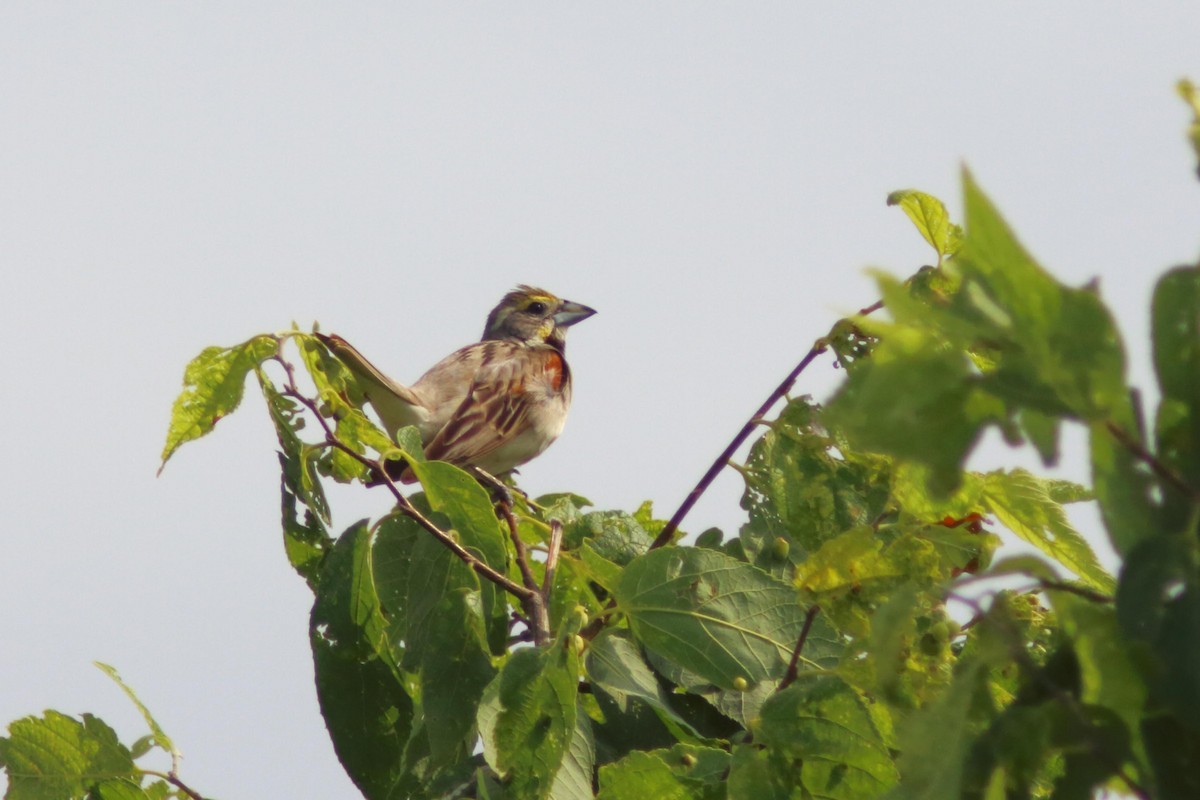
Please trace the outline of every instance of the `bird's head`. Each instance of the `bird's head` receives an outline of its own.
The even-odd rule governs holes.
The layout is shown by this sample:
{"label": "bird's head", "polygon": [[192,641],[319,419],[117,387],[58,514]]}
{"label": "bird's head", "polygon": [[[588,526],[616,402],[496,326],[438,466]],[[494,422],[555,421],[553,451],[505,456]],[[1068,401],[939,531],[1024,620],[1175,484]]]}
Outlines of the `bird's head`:
{"label": "bird's head", "polygon": [[542,289],[523,285],[507,294],[489,314],[482,339],[515,339],[530,343],[545,342],[561,348],[565,341],[566,329],[596,313],[592,308],[562,299]]}

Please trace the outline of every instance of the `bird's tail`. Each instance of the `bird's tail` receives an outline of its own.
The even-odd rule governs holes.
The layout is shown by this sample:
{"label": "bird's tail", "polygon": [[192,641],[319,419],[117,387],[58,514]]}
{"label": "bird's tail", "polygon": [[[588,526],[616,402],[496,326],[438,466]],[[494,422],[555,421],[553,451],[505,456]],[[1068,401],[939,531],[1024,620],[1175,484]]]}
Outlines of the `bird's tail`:
{"label": "bird's tail", "polygon": [[326,335],[317,333],[318,338],[354,375],[368,402],[372,405],[387,429],[389,435],[393,437],[398,429],[407,425],[418,424],[421,419],[423,406],[417,395],[409,388],[387,377],[348,342],[336,334]]}

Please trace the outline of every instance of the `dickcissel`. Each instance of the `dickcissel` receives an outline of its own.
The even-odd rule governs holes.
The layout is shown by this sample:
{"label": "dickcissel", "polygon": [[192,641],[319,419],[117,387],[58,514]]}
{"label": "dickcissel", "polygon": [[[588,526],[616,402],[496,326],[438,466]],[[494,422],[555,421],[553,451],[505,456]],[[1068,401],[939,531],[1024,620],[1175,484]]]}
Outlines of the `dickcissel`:
{"label": "dickcissel", "polygon": [[[561,434],[571,400],[573,380],[564,354],[566,329],[596,313],[587,306],[558,298],[545,290],[523,285],[506,295],[488,316],[481,341],[459,349],[433,366],[410,388],[387,377],[339,335],[318,337],[350,370],[390,437],[404,426],[417,426],[428,459],[446,461],[464,468],[475,467],[491,475],[505,474],[542,453]],[[389,465],[388,474],[410,484],[414,477],[398,463]]]}

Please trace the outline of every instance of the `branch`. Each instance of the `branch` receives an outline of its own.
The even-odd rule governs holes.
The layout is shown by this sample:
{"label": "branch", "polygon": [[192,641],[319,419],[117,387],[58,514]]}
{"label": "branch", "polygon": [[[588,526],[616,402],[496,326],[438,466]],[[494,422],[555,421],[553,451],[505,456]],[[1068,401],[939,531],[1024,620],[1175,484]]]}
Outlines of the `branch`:
{"label": "branch", "polygon": [[776,690],[780,692],[796,680],[798,673],[798,667],[802,650],[805,644],[816,616],[820,611],[819,605],[813,605],[808,610],[800,633],[784,676]]}
{"label": "branch", "polygon": [[[730,443],[714,461],[676,511],[667,524],[651,544],[649,549],[655,549],[671,542],[683,520],[724,467],[728,465],[734,454],[777,402],[786,396],[799,376],[817,356],[828,350],[827,340],[823,338],[816,341],[810,350],[752,416]],[[858,315],[865,316],[883,308],[884,304],[881,300],[859,310]]]}
{"label": "branch", "polygon": [[1110,420],[1106,423],[1106,427],[1116,440],[1130,452],[1133,456],[1147,465],[1162,480],[1183,494],[1193,502],[1200,502],[1200,491],[1192,487],[1180,476],[1172,470],[1116,423]]}
{"label": "branch", "polygon": [[1039,580],[1034,588],[1035,591],[1060,591],[1066,593],[1073,594],[1093,602],[1106,604],[1117,602],[1114,597],[1087,588],[1063,581],[1047,580]]}
{"label": "branch", "polygon": [[549,622],[547,608],[530,565],[525,545],[519,534],[518,525],[513,511],[511,498],[502,498],[498,504],[507,524],[515,552],[515,556],[527,594],[521,596],[521,601],[532,624],[533,640],[537,646],[546,643],[550,637]]}
{"label": "branch", "polygon": [[166,781],[181,791],[193,800],[204,800],[203,796],[198,792],[188,786],[179,778],[174,769],[169,772],[165,773],[154,770],[140,770],[141,774],[156,777]]}
{"label": "branch", "polygon": [[313,413],[324,432],[326,445],[339,449],[369,469],[376,470],[396,501],[398,508],[436,538],[456,556],[479,575],[501,587],[506,591],[523,600],[537,594],[536,589],[531,589],[518,584],[477,558],[446,532],[442,530],[413,506],[398,488],[391,477],[387,475],[380,460],[370,459],[342,442],[320,412],[316,402],[300,393],[295,383],[294,369],[291,364],[276,355],[275,360],[282,364],[287,376],[284,394],[298,401]]}
{"label": "branch", "polygon": [[826,351],[827,347],[823,338],[815,343],[808,353],[759,408],[729,444],[714,461],[649,547],[652,550],[670,543],[684,518],[730,460],[739,447],[743,444],[763,418],[777,402],[787,394],[800,374],[816,357]]}

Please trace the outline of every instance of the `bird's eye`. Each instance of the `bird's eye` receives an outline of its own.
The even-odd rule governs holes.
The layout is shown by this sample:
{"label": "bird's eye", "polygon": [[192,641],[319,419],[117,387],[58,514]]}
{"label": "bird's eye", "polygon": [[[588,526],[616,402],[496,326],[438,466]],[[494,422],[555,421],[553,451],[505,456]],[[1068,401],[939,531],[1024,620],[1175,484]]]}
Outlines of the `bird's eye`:
{"label": "bird's eye", "polygon": [[547,308],[545,303],[541,302],[533,302],[528,305],[526,309],[527,312],[533,314],[543,314]]}

